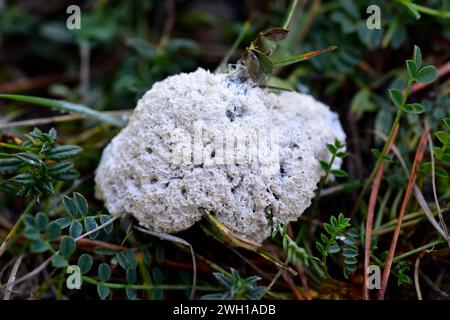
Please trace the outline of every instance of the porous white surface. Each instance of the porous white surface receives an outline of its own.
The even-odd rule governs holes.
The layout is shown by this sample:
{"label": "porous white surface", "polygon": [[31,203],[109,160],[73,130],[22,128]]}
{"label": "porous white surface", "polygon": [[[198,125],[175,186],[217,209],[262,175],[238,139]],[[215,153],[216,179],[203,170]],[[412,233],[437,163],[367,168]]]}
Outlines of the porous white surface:
{"label": "porous white surface", "polygon": [[[187,229],[202,218],[204,208],[212,213],[235,233],[252,241],[261,242],[270,235],[271,229],[269,221],[271,215],[284,222],[295,221],[311,203],[316,188],[322,174],[319,159],[328,160],[330,155],[325,146],[336,138],[344,143],[345,135],[337,116],[326,106],[308,95],[293,92],[273,93],[255,86],[250,82],[241,82],[226,74],[214,74],[199,68],[196,72],[175,75],[155,84],[140,100],[127,125],[104,150],[101,161],[96,172],[96,196],[104,201],[107,208],[112,215],[132,214],[142,225],[155,231],[173,233]],[[217,129],[243,133],[264,127],[279,131],[279,160],[274,174],[263,173],[260,166],[250,163],[217,165],[173,164],[174,133],[181,129],[193,134],[193,124],[200,119],[203,123],[205,147],[215,149],[211,142]],[[224,156],[218,152],[210,158]]]}

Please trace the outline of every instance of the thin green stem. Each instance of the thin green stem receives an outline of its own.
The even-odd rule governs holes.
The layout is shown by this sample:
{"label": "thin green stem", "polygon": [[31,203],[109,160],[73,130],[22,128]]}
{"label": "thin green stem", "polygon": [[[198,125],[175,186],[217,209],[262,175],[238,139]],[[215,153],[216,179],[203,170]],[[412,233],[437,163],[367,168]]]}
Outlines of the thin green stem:
{"label": "thin green stem", "polygon": [[[144,285],[125,284],[113,283],[101,282],[92,278],[86,276],[82,276],[83,281],[90,284],[95,285],[102,285],[108,288],[113,289],[123,289],[146,290],[151,290],[155,289],[168,290],[183,290],[191,288],[191,285]],[[197,286],[195,290],[204,291],[219,291],[222,289],[216,287],[208,286]]]}
{"label": "thin green stem", "polygon": [[284,23],[283,26],[284,29],[287,29],[289,25],[296,8],[298,3],[298,0],[293,0],[289,8],[288,14]]}
{"label": "thin green stem", "polygon": [[450,19],[450,12],[443,10],[438,10],[413,3],[412,1],[404,0],[399,0],[400,3],[405,6],[410,6],[412,7],[418,11],[425,14],[442,18],[446,19]]}
{"label": "thin green stem", "polygon": [[444,242],[444,241],[440,239],[435,241],[434,241],[422,246],[409,251],[397,256],[393,259],[393,263],[396,263],[410,256],[421,252],[425,250],[433,247]]}
{"label": "thin green stem", "polygon": [[314,217],[315,213],[317,209],[320,197],[320,194],[323,188],[331,170],[331,168],[335,160],[336,156],[337,155],[333,154],[331,159],[328,164],[329,166],[329,170],[327,170],[325,176],[321,179],[317,192],[316,199],[315,197],[313,208],[311,214],[311,218]]}

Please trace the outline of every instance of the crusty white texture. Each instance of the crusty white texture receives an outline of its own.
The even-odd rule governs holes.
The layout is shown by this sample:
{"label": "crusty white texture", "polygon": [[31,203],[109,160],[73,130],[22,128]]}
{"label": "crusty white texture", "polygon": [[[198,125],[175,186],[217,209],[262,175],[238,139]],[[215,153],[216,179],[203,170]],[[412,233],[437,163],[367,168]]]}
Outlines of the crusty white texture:
{"label": "crusty white texture", "polygon": [[[104,201],[107,208],[112,215],[131,214],[143,225],[155,231],[170,233],[185,230],[201,219],[205,209],[212,213],[235,233],[247,239],[260,243],[271,234],[270,220],[271,215],[285,222],[296,220],[309,205],[322,173],[318,159],[329,160],[329,154],[325,145],[337,138],[344,143],[345,135],[337,116],[326,106],[308,95],[292,92],[276,94],[254,86],[249,82],[241,82],[226,74],[214,74],[199,68],[196,72],[175,75],[155,84],[140,100],[127,125],[104,150],[101,161],[96,172],[96,196]],[[213,165],[173,164],[173,150],[176,144],[176,133],[181,129],[193,135],[193,123],[202,121],[205,148],[214,149],[214,133],[218,130],[243,134],[263,127],[279,131],[279,160],[275,174],[264,174],[259,166],[251,163]],[[211,161],[224,155],[218,151],[211,153]]]}

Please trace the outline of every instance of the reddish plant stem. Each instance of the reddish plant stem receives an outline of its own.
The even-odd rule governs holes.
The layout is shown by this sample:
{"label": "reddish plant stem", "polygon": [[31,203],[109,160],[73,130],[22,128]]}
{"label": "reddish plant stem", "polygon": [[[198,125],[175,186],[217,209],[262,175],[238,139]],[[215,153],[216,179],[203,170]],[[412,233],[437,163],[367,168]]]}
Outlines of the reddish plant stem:
{"label": "reddish plant stem", "polygon": [[[375,212],[375,208],[378,196],[378,194],[383,174],[385,167],[385,163],[383,162],[378,169],[372,184],[372,187],[369,202],[366,225],[365,232],[365,240],[364,271],[363,269],[364,274],[363,295],[364,300],[370,300],[369,293],[367,284],[368,280],[368,275],[367,271],[370,264],[371,246],[372,239],[373,223]],[[395,141],[399,126],[398,123],[394,130],[394,133],[391,140],[387,150],[386,154],[389,154],[391,148]]]}
{"label": "reddish plant stem", "polygon": [[390,273],[394,257],[396,246],[397,244],[401,226],[415,182],[418,168],[423,158],[424,152],[425,150],[430,129],[427,127],[421,138],[419,145],[416,152],[414,161],[407,187],[403,200],[397,221],[394,232],[387,258],[383,272],[381,284],[381,288],[378,294],[378,299],[383,300],[384,298]]}

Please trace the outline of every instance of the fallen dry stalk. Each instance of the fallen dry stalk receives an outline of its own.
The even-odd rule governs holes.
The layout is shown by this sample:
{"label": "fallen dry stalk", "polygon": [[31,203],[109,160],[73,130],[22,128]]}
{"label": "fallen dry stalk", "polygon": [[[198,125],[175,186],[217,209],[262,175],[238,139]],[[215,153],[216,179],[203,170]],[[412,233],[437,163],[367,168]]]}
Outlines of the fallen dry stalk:
{"label": "fallen dry stalk", "polygon": [[405,194],[400,211],[396,226],[394,232],[387,258],[383,272],[381,284],[381,288],[378,294],[378,299],[383,301],[387,285],[391,269],[396,247],[404,214],[405,214],[413,188],[415,184],[416,177],[418,168],[423,158],[424,153],[426,146],[429,133],[429,128],[427,127],[421,138],[415,157],[413,165]]}
{"label": "fallen dry stalk", "polygon": [[[373,223],[375,212],[375,208],[378,196],[378,193],[382,179],[383,174],[385,167],[385,163],[383,162],[378,169],[372,184],[372,187],[369,202],[367,218],[365,232],[365,240],[364,273],[363,296],[364,300],[369,300],[369,292],[367,284],[368,280],[368,275],[367,271],[370,264],[371,248],[372,237]],[[394,133],[391,140],[386,153],[388,155],[396,138],[398,132],[399,124],[395,128]]]}

